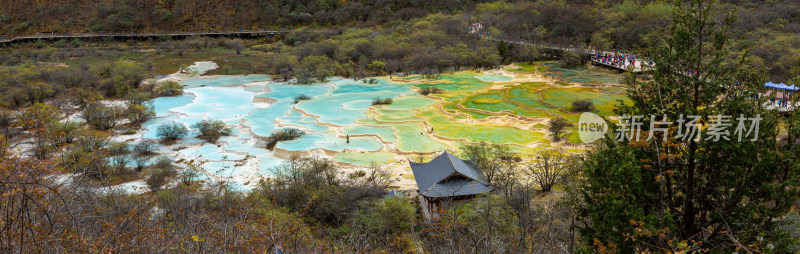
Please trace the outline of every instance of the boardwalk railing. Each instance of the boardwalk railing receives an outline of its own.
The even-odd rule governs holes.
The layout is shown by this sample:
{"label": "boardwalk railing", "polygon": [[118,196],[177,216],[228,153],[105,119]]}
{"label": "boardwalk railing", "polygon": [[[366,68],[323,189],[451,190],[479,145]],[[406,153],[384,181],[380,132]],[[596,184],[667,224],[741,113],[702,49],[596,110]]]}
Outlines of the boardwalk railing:
{"label": "boardwalk railing", "polygon": [[[601,59],[594,57],[598,54],[603,55],[614,55],[619,52],[625,52],[623,51],[609,51],[599,50],[593,47],[576,46],[567,46],[550,44],[538,42],[532,42],[516,39],[503,39],[504,42],[518,45],[522,45],[543,48],[560,51],[565,51],[590,55],[593,64],[627,72],[641,72],[648,71],[652,68],[646,64],[650,60],[645,58],[638,58],[632,68],[628,68],[628,64],[614,64],[604,63]],[[481,36],[481,38],[497,41],[501,41],[501,39],[487,36]]]}
{"label": "boardwalk railing", "polygon": [[64,34],[46,33],[28,36],[20,36],[0,39],[0,43],[8,43],[28,41],[36,39],[52,39],[95,38],[102,38],[106,37],[117,38],[140,38],[168,36],[177,37],[208,36],[228,36],[245,35],[249,36],[262,35],[271,35],[291,32],[292,30],[285,29],[287,30],[251,30],[229,31],[190,32],[150,33],[137,33],[133,32],[129,33],[96,33]]}

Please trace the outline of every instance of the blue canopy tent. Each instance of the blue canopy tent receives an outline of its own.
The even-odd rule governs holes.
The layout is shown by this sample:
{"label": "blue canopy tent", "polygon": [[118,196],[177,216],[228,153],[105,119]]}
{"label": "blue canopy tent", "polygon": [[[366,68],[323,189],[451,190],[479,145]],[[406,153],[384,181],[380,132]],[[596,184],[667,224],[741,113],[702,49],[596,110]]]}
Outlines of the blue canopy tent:
{"label": "blue canopy tent", "polygon": [[[779,90],[783,90],[785,91],[780,91],[775,93],[772,100],[778,100],[779,106],[781,103],[781,101],[786,102],[787,98],[792,95],[795,90],[796,92],[799,88],[794,85],[787,85],[783,83],[780,83],[776,84],[772,82],[768,82],[764,84],[765,87]],[[779,95],[778,93],[780,93],[780,97]]]}

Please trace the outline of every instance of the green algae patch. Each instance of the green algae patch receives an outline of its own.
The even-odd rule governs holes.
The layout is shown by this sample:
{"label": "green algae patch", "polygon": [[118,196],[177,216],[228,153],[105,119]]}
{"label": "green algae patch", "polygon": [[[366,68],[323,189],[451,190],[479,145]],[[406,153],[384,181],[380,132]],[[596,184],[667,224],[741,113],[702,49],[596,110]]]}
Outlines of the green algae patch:
{"label": "green algae patch", "polygon": [[570,133],[566,135],[567,139],[568,142],[571,143],[576,144],[583,143],[579,136],[577,129],[572,129]]}
{"label": "green algae patch", "polygon": [[528,83],[522,83],[514,88],[524,88],[529,90],[530,91],[534,91],[539,89],[540,88],[546,87],[550,85],[551,84],[539,82],[530,82]]}
{"label": "green algae patch", "polygon": [[436,140],[432,139],[427,131],[423,129],[423,125],[420,123],[393,123],[388,125],[395,129],[397,137],[396,147],[403,152],[417,152],[428,153],[444,150],[450,148],[448,145]]}
{"label": "green algae patch", "polygon": [[[446,91],[444,94],[456,92],[456,93],[476,91],[484,88],[491,84],[491,82],[485,82],[475,78],[476,73],[468,72],[457,72],[459,73],[441,75],[436,78],[427,80],[434,81],[439,81],[435,83],[430,83],[416,84],[415,86],[420,89],[435,88],[443,89]],[[438,96],[443,94],[435,94]],[[444,97],[450,97],[449,95]]]}
{"label": "green algae patch", "polygon": [[334,160],[341,162],[368,166],[371,165],[385,165],[393,161],[395,154],[388,152],[380,151],[375,152],[369,152],[365,153],[357,152],[344,152],[338,153],[334,156]]}
{"label": "green algae patch", "polygon": [[435,135],[450,139],[464,139],[472,143],[484,142],[501,144],[506,143],[521,144],[525,145],[535,142],[539,142],[543,139],[543,134],[532,130],[525,130],[507,126],[473,125],[451,121],[447,118],[434,111],[432,116],[427,117],[427,123],[433,126],[435,131]]}
{"label": "green algae patch", "polygon": [[507,90],[508,99],[524,104],[527,108],[547,110],[548,111],[557,109],[542,103],[541,101],[543,97],[538,92],[546,88],[541,84],[531,83],[533,84],[525,84],[513,87]]}
{"label": "green algae patch", "polygon": [[412,75],[410,75],[402,77],[398,76],[399,77],[392,77],[395,79],[403,80],[408,81],[420,79],[424,79],[424,76],[416,74]]}
{"label": "green algae patch", "polygon": [[554,62],[546,61],[539,61],[537,62],[532,63],[534,64],[530,64],[526,62],[521,62],[513,63],[516,65],[522,67],[514,70],[517,72],[525,72],[529,73],[542,72],[546,72],[548,69],[547,63],[552,63]]}
{"label": "green algae patch", "polygon": [[478,112],[470,111],[462,111],[461,113],[467,114],[468,115],[473,119],[483,119],[491,116],[495,116],[495,115]]}
{"label": "green algae patch", "polygon": [[627,90],[627,89],[620,87],[601,87],[597,89],[602,93],[606,94],[625,95]]}
{"label": "green algae patch", "polygon": [[[390,142],[395,142],[396,148],[402,152],[410,153],[417,152],[427,153],[445,150],[451,148],[448,144],[435,140],[430,136],[429,129],[424,128],[421,122],[379,122],[381,117],[392,117],[390,116],[379,115],[372,119],[362,119],[358,121],[359,123],[373,125],[369,127],[353,127],[347,132],[374,132],[381,136],[390,135],[394,138],[390,139],[384,139]],[[416,117],[412,120],[420,121],[423,119]],[[396,113],[404,111],[386,111]],[[414,113],[414,111],[405,111],[408,113]],[[391,134],[385,130],[391,130]]]}
{"label": "green algae patch", "polygon": [[465,98],[463,103],[461,105],[468,108],[497,113],[507,113],[509,112],[513,114],[531,117],[549,117],[546,111],[536,109],[549,109],[537,102],[537,104],[530,107],[521,103],[506,99],[505,90],[501,91],[494,90],[484,93],[475,95]]}
{"label": "green algae patch", "polygon": [[598,93],[593,88],[577,87],[572,87],[570,88],[546,89],[540,91],[543,97],[542,101],[557,107],[561,107],[565,109],[570,107],[571,102],[577,100],[591,100],[601,115],[605,115],[612,114],[618,100],[626,100],[625,95],[613,95]]}
{"label": "green algae patch", "polygon": [[[620,87],[575,87],[571,84],[563,82],[552,83],[534,82],[507,85],[499,90],[488,90],[493,82],[513,80],[513,77],[498,75],[484,75],[479,73],[466,71],[440,75],[432,78],[419,75],[402,78],[410,80],[419,79],[419,83],[412,84],[418,89],[439,88],[444,92],[423,96],[417,94],[397,97],[395,103],[371,108],[366,119],[359,120],[358,123],[367,124],[379,129],[353,129],[348,131],[374,132],[381,137],[389,135],[389,128],[396,141],[385,138],[388,142],[394,142],[398,150],[405,153],[414,152],[427,153],[460,147],[466,143],[476,143],[483,142],[511,145],[516,153],[531,154],[553,146],[547,138],[547,124],[537,124],[525,129],[509,126],[499,121],[492,123],[473,123],[468,119],[484,119],[492,116],[515,115],[529,117],[555,118],[559,116],[576,125],[581,113],[567,111],[574,100],[583,99],[591,100],[599,110],[595,113],[609,115],[619,100],[626,100],[625,89]],[[563,68],[556,62],[537,62],[533,64],[516,63],[521,67],[513,71],[526,72],[540,72],[557,73],[559,77],[570,77],[575,78],[586,77],[600,80],[590,80],[590,82],[605,83],[604,75],[618,76],[588,68]],[[564,137],[570,143],[581,143],[574,127],[567,130]],[[563,79],[568,82],[578,82],[571,80]]]}
{"label": "green algae patch", "polygon": [[588,150],[584,149],[565,149],[569,152],[576,153],[584,153]]}
{"label": "green algae patch", "polygon": [[548,67],[547,74],[549,76],[554,76],[568,82],[591,84],[614,84],[621,83],[622,77],[614,72],[596,68],[589,68],[584,66],[570,67],[566,67],[563,63],[557,62],[552,62],[543,64]]}
{"label": "green algae patch", "polygon": [[502,99],[490,98],[478,98],[472,101],[472,102],[476,104],[495,104],[503,102],[503,100]]}
{"label": "green algae patch", "polygon": [[534,154],[536,153],[536,149],[530,147],[512,144],[509,147],[512,153],[521,154],[529,155]]}
{"label": "green algae patch", "polygon": [[546,129],[549,127],[543,124],[535,124],[535,125],[531,127],[534,129]]}

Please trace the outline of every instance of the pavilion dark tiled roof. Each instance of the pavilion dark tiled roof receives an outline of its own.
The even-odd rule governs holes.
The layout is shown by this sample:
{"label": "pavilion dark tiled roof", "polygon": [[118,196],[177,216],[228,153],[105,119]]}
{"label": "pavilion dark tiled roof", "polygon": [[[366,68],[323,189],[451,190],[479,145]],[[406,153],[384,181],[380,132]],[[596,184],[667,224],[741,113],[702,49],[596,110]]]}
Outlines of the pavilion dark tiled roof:
{"label": "pavilion dark tiled roof", "polygon": [[488,192],[493,190],[483,174],[480,170],[466,162],[447,152],[445,152],[427,163],[410,163],[419,190],[422,195],[428,197],[445,197],[469,195],[473,195]]}

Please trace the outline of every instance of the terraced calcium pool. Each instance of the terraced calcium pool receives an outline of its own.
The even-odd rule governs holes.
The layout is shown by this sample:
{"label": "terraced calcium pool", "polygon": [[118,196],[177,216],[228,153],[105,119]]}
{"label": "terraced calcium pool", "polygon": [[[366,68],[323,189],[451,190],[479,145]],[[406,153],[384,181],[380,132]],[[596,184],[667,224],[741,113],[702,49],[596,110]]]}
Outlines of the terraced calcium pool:
{"label": "terraced calcium pool", "polygon": [[611,114],[614,107],[618,100],[626,101],[626,97],[622,95],[604,94],[600,93],[594,89],[581,87],[575,88],[561,88],[557,89],[553,88],[544,89],[539,92],[542,94],[542,101],[549,104],[560,107],[568,108],[573,100],[591,100],[597,108],[601,114]]}
{"label": "terraced calcium pool", "polygon": [[608,70],[597,68],[590,68],[582,66],[576,67],[565,67],[562,63],[556,62],[544,63],[547,68],[548,75],[553,75],[568,82],[579,83],[610,84],[616,84],[622,82],[622,76]]}
{"label": "terraced calcium pool", "polygon": [[479,76],[474,76],[478,79],[489,82],[500,81],[510,81],[514,79],[513,77],[504,76],[500,75],[477,75]]}
{"label": "terraced calcium pool", "polygon": [[[608,113],[614,100],[624,97],[620,88],[603,86],[594,88],[574,86],[567,87],[551,83],[525,81],[533,78],[528,74],[505,75],[464,71],[429,79],[416,75],[394,79],[377,78],[377,85],[350,79],[335,79],[325,83],[302,85],[270,81],[267,75],[211,76],[184,75],[181,83],[185,86],[184,95],[158,98],[152,101],[157,117],[143,124],[142,139],[157,139],[157,127],[166,123],[180,123],[193,132],[175,145],[158,147],[158,151],[178,160],[194,161],[202,164],[204,169],[199,179],[207,181],[226,181],[244,192],[257,183],[260,176],[267,176],[289,156],[316,151],[331,156],[334,160],[355,165],[388,164],[421,153],[432,153],[444,150],[455,150],[467,143],[485,142],[512,145],[513,150],[522,153],[531,153],[550,146],[545,125],[548,118],[561,117],[576,122],[578,114],[565,111],[567,105],[575,98],[592,99],[598,107],[600,113]],[[204,119],[219,119],[231,127],[233,134],[222,138],[214,145],[193,137],[197,134],[190,126]],[[267,150],[261,138],[269,136],[273,131],[288,127],[303,129],[307,133],[299,139],[279,142],[274,151]],[[209,62],[189,67],[192,72],[201,72],[213,67]],[[394,103],[387,105],[371,105],[374,98],[393,98]],[[442,92],[423,96],[416,91],[427,88],[440,88]],[[294,102],[299,95],[305,95],[311,99]]]}
{"label": "terraced calcium pool", "polygon": [[394,153],[380,151],[378,152],[361,153],[355,152],[347,152],[337,153],[334,158],[338,161],[366,166],[377,165],[385,164],[391,161],[396,157]]}

